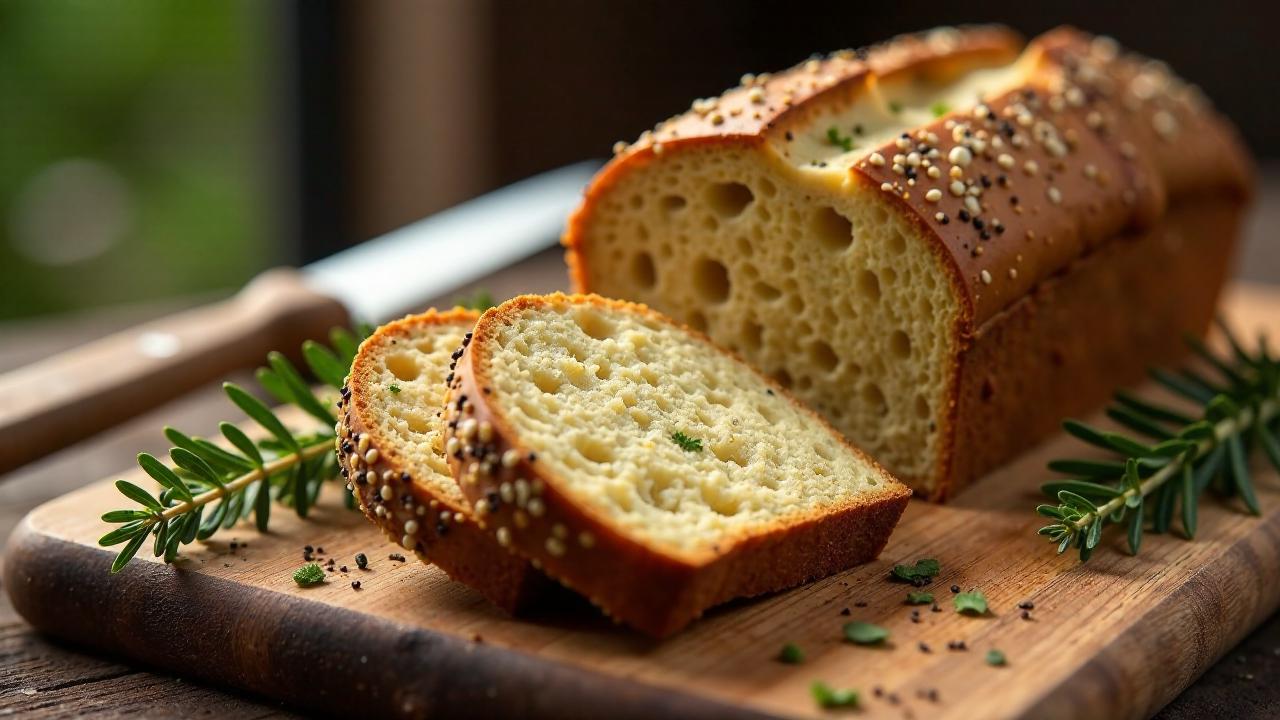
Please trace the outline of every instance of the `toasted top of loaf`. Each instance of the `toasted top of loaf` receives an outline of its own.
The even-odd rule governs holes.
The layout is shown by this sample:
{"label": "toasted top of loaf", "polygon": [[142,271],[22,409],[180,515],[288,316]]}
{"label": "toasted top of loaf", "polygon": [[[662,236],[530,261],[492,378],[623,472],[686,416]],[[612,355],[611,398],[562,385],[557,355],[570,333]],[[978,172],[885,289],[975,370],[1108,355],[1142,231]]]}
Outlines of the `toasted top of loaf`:
{"label": "toasted top of loaf", "polygon": [[[464,410],[449,446],[463,459],[462,486],[468,496],[482,474],[532,472],[536,478],[535,499],[544,492],[583,511],[591,527],[602,527],[654,552],[693,565],[706,563],[761,535],[812,522],[826,515],[906,497],[909,492],[814,413],[792,399],[784,389],[700,335],[640,305],[588,296],[519,296],[482,316],[458,373],[475,389],[457,391]],[[485,456],[497,443],[505,443],[499,456]],[[513,526],[498,532],[519,533]]]}
{"label": "toasted top of loaf", "polygon": [[718,98],[696,101],[691,111],[663,123],[630,146],[623,146],[591,185],[564,238],[576,287],[589,287],[578,253],[600,199],[622,176],[686,151],[722,146],[754,148],[773,159],[779,175],[827,192],[856,185],[881,189],[910,220],[934,238],[935,251],[946,259],[963,306],[962,320],[973,330],[1105,239],[1147,227],[1163,214],[1170,197],[1194,192],[1249,194],[1251,170],[1246,154],[1230,124],[1214,112],[1198,90],[1175,77],[1163,64],[1120,51],[1114,42],[1066,28],[1055,30],[1022,47],[1014,34],[998,27],[941,29],[897,39],[864,51],[842,51],[772,75],[745,76],[743,84]]}

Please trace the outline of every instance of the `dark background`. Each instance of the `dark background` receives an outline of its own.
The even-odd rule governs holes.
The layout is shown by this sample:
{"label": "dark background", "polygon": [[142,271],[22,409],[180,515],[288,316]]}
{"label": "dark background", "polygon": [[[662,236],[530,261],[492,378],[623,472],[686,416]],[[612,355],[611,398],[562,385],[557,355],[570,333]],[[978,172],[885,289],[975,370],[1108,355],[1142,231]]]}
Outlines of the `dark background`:
{"label": "dark background", "polygon": [[1004,22],[1029,37],[1063,23],[1113,36],[1126,46],[1168,62],[1179,74],[1198,84],[1237,123],[1262,164],[1280,155],[1273,38],[1280,21],[1280,3],[1032,2],[750,2],[722,0],[221,0],[94,2],[79,0],[0,0],[0,322],[125,304],[230,292],[267,266],[311,261],[530,174],[586,158],[607,156],[612,144],[737,83],[742,73],[779,70],[816,53],[869,44],[901,33],[955,23]]}

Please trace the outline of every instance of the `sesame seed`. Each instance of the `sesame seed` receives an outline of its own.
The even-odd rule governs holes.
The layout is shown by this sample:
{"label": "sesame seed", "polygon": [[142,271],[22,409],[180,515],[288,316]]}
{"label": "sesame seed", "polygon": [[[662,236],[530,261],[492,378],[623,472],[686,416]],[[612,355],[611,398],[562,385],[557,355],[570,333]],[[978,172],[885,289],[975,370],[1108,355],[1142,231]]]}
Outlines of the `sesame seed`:
{"label": "sesame seed", "polygon": [[404,527],[404,531],[406,535],[412,535],[417,533],[419,528],[419,523],[415,520],[410,520],[405,523]]}
{"label": "sesame seed", "polygon": [[926,192],[924,198],[929,202],[937,202],[941,200],[942,196],[941,191],[935,188]]}
{"label": "sesame seed", "polygon": [[992,283],[992,277],[988,270],[983,269],[980,274],[980,277],[983,283],[988,285]]}
{"label": "sesame seed", "polygon": [[479,424],[477,436],[480,441],[486,443],[490,442],[493,437],[493,428],[491,423],[487,421],[484,421]]}
{"label": "sesame seed", "polygon": [[884,166],[886,163],[885,158],[878,152],[873,152],[868,157],[868,161],[871,165],[879,167]]}
{"label": "sesame seed", "polygon": [[1008,273],[1010,279],[1016,279],[1018,275],[1016,268],[1009,268]]}
{"label": "sesame seed", "polygon": [[617,155],[623,153],[627,148],[629,144],[624,141],[618,141],[613,144],[612,149],[613,154]]}
{"label": "sesame seed", "polygon": [[892,192],[894,188],[892,184],[888,182],[881,183],[880,189],[885,192]]}
{"label": "sesame seed", "polygon": [[959,145],[952,148],[948,155],[948,160],[954,165],[965,167],[969,165],[973,158],[972,153],[966,146]]}
{"label": "sesame seed", "polygon": [[958,197],[964,195],[966,189],[964,183],[958,180],[953,180],[949,187],[951,194]]}
{"label": "sesame seed", "polygon": [[579,534],[578,539],[579,545],[584,548],[590,548],[594,546],[595,542],[594,535],[588,531],[583,531]]}
{"label": "sesame seed", "polygon": [[361,435],[358,441],[357,445],[357,449],[358,453],[362,455],[366,453],[369,448],[369,440],[367,435]]}
{"label": "sesame seed", "polygon": [[545,507],[541,499],[536,497],[530,499],[527,505],[527,509],[530,515],[534,517],[538,517],[542,516],[545,510]]}
{"label": "sesame seed", "polygon": [[497,529],[496,533],[496,537],[498,544],[504,547],[510,546],[511,538],[511,534],[510,529],[504,526]]}
{"label": "sesame seed", "polygon": [[401,545],[404,549],[408,550],[412,550],[414,545],[414,539],[410,535],[406,534],[401,537]]}
{"label": "sesame seed", "polygon": [[1001,153],[997,159],[997,164],[1003,169],[1010,169],[1014,166],[1015,162],[1012,156],[1006,153]]}
{"label": "sesame seed", "polygon": [[568,536],[568,531],[566,526],[561,523],[555,523],[552,528],[552,532],[555,537],[562,539],[566,539]]}
{"label": "sesame seed", "polygon": [[1047,195],[1050,201],[1056,204],[1060,204],[1062,199],[1060,190],[1055,186],[1050,186],[1047,191]]}
{"label": "sesame seed", "polygon": [[545,548],[548,553],[554,557],[559,557],[564,555],[566,549],[563,540],[556,537],[548,537],[545,543]]}
{"label": "sesame seed", "polygon": [[383,485],[380,490],[380,494],[381,498],[385,501],[391,501],[394,497],[394,490],[391,486],[387,485]]}

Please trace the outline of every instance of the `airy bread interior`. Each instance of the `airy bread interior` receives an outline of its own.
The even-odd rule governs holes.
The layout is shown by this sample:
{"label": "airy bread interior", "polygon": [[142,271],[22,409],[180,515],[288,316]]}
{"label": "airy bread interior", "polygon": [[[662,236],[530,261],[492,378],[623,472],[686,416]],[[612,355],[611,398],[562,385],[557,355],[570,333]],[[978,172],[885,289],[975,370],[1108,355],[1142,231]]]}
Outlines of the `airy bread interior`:
{"label": "airy bread interior", "polygon": [[641,307],[592,298],[590,303],[553,295],[506,313],[482,359],[480,371],[493,388],[488,400],[518,436],[520,445],[537,453],[539,467],[577,505],[628,538],[693,563],[729,549],[736,541],[858,504],[878,495],[901,493],[900,487],[815,415],[797,405],[744,363]]}
{"label": "airy bread interior", "polygon": [[447,389],[446,382],[454,352],[474,326],[475,314],[457,311],[449,321],[414,323],[403,333],[375,337],[380,347],[363,349],[364,357],[361,367],[368,377],[363,383],[365,400],[378,409],[365,418],[377,424],[375,435],[383,439],[382,450],[393,454],[415,482],[423,485],[443,504],[455,511],[466,511],[468,506],[452,476],[444,455],[441,410]]}
{"label": "airy bread interior", "polygon": [[719,148],[687,149],[622,177],[593,214],[589,247],[583,248],[588,287],[605,294],[645,302],[705,332],[775,378],[904,480],[923,480],[939,464],[939,427],[942,423],[959,305],[948,283],[948,272],[918,229],[889,207],[883,192],[846,182],[847,174],[797,167],[768,145],[762,150]]}

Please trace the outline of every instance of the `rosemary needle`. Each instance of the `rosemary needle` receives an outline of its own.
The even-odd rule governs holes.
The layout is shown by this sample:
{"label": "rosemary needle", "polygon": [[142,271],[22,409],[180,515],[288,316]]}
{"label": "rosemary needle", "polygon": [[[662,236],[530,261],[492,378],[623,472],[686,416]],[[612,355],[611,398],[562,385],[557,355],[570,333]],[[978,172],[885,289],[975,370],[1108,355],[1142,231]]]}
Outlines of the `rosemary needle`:
{"label": "rosemary needle", "polygon": [[[328,409],[333,403],[322,401],[295,366],[280,353],[270,353],[267,366],[259,370],[256,377],[263,388],[280,403],[297,407],[323,424],[320,429],[300,433],[289,430],[275,412],[251,394],[233,383],[224,383],[224,393],[245,414],[266,431],[267,437],[256,442],[236,426],[225,421],[218,426],[229,448],[167,427],[163,433],[174,445],[169,452],[172,467],[146,452],[138,456],[139,467],[163,488],[158,495],[122,479],[116,482],[117,489],[138,507],[108,511],[101,520],[119,525],[99,540],[100,546],[124,545],[111,566],[113,574],[123,568],[153,535],[153,555],[172,563],[180,546],[212,536],[216,532],[252,515],[260,531],[267,529],[273,499],[293,508],[298,515],[306,516],[324,481],[339,475],[334,449],[336,419]],[[312,341],[303,344],[303,356],[310,371],[325,384],[340,391],[359,343],[370,329],[361,327],[356,334],[336,327],[329,337],[334,350]],[[348,493],[348,506],[355,506]]]}
{"label": "rosemary needle", "polygon": [[1166,532],[1172,525],[1176,507],[1181,506],[1180,521],[1186,538],[1195,536],[1199,502],[1206,489],[1239,498],[1249,513],[1261,513],[1247,462],[1250,450],[1260,447],[1273,465],[1280,471],[1280,359],[1271,358],[1264,336],[1253,353],[1244,350],[1221,318],[1217,321],[1232,351],[1229,357],[1220,357],[1196,338],[1187,339],[1192,351],[1214,371],[1211,375],[1188,369],[1177,372],[1153,370],[1150,375],[1158,383],[1200,409],[1192,415],[1118,392],[1108,415],[1142,438],[1104,431],[1071,419],[1063,423],[1067,432],[1089,444],[1113,452],[1120,460],[1054,460],[1048,467],[1074,477],[1045,484],[1041,489],[1059,503],[1039,505],[1036,512],[1054,521],[1037,531],[1058,545],[1059,554],[1074,546],[1083,561],[1090,557],[1108,523],[1125,523],[1130,553],[1137,554],[1148,522],[1155,533]]}

